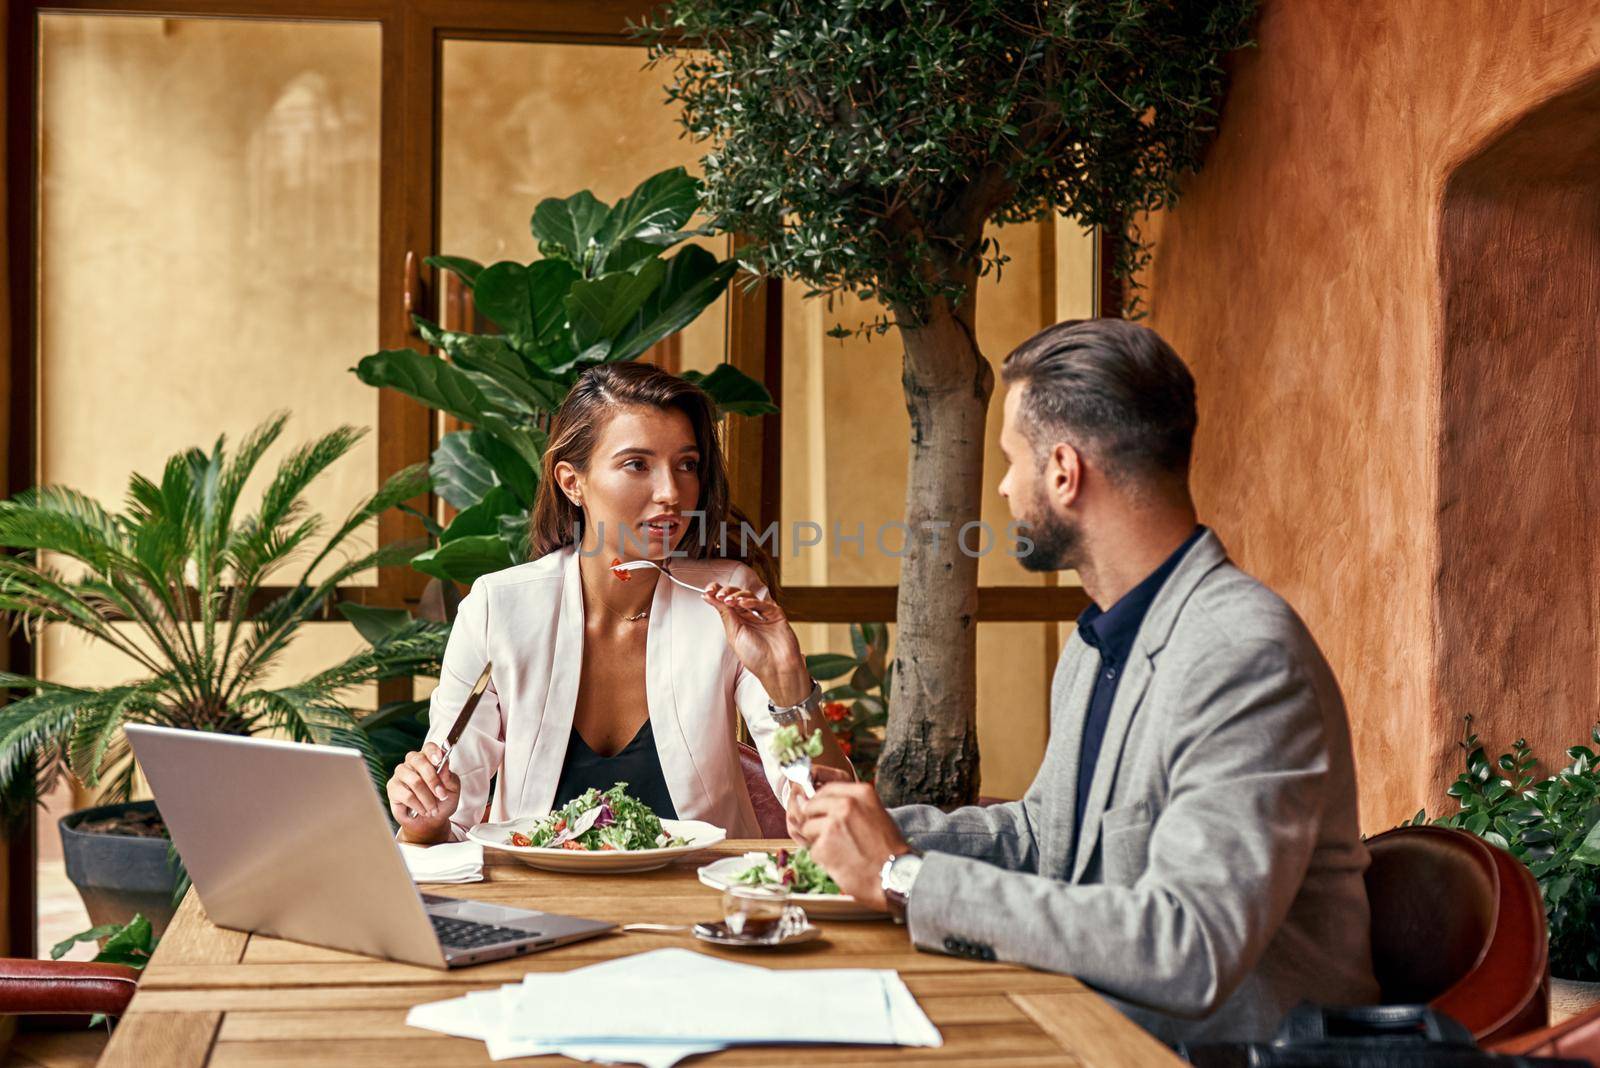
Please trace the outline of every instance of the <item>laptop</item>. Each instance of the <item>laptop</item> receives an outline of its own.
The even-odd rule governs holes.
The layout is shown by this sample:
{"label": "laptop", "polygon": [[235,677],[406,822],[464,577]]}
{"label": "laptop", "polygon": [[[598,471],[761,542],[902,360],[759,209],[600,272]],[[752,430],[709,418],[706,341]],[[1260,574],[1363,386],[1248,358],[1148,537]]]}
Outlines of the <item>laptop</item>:
{"label": "laptop", "polygon": [[454,967],[512,957],[613,931],[615,924],[417,892],[361,753],[350,748],[249,738],[130,724],[125,729],[174,842],[209,918],[219,926],[436,968]]}

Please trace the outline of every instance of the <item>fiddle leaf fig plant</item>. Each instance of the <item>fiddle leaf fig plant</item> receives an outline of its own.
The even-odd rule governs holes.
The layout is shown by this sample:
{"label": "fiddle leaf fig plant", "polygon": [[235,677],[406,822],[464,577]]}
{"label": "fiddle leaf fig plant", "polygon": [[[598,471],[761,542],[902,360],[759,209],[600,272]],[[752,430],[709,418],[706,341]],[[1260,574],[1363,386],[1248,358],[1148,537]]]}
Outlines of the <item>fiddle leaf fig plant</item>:
{"label": "fiddle leaf fig plant", "polygon": [[[1560,978],[1589,982],[1600,980],[1600,755],[1590,745],[1578,745],[1566,750],[1571,763],[1553,775],[1541,778],[1536,771],[1539,761],[1524,739],[1518,739],[1508,752],[1491,761],[1467,719],[1462,743],[1467,768],[1447,791],[1458,803],[1459,811],[1431,821],[1436,825],[1464,829],[1513,854],[1529,868],[1540,886],[1548,918],[1551,973]],[[1408,824],[1419,825],[1429,822],[1423,809]],[[1591,728],[1591,743],[1600,748],[1600,727]]]}
{"label": "fiddle leaf fig plant", "polygon": [[[529,223],[540,257],[529,263],[503,261],[486,266],[461,256],[429,256],[427,264],[452,273],[470,290],[475,308],[500,329],[495,334],[448,331],[423,316],[412,317],[419,336],[440,355],[405,348],[365,356],[354,370],[365,384],[397,390],[469,426],[443,436],[429,463],[436,493],[459,512],[437,535],[437,545],[413,559],[412,567],[438,579],[463,583],[521,560],[550,419],[584,369],[597,363],[633,360],[693,321],[725,291],[737,266],[686,240],[709,231],[686,228],[700,205],[700,184],[680,166],[654,175],[612,206],[587,191],[538,203]],[[725,362],[709,374],[687,373],[724,412],[755,416],[777,411],[765,387]]]}

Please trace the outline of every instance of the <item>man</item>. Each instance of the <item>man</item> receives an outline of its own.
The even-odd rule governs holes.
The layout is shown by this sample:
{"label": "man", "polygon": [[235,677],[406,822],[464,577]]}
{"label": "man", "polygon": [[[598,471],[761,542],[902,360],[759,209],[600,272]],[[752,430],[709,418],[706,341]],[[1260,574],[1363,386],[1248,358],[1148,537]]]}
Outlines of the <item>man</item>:
{"label": "man", "polygon": [[1117,319],[1064,322],[1037,334],[1006,358],[1002,447],[1010,467],[999,488],[1036,545],[1024,563],[1032,570],[1076,569],[1091,600],[1058,663],[1052,687],[1051,736],[1038,776],[1021,801],[945,813],[925,805],[886,811],[869,785],[828,782],[812,801],[791,800],[789,827],[849,895],[899,914],[919,947],[1073,974],[1111,998],[1127,1015],[1166,1041],[1270,1039],[1285,1011],[1304,1000],[1337,1005],[1376,1002],[1363,874],[1369,859],[1358,835],[1355,782],[1346,716],[1336,681],[1304,625],[1280,598],[1229,563],[1218,537],[1197,523],[1187,479],[1196,416],[1193,379],[1173,350],[1152,330]]}

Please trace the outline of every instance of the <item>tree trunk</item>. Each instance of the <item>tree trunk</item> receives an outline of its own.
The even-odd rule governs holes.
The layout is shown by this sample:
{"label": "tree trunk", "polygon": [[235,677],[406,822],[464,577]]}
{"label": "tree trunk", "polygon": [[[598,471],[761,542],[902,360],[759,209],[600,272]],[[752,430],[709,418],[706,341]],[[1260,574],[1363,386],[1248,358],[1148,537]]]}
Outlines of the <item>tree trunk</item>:
{"label": "tree trunk", "polygon": [[[977,556],[962,550],[959,535],[964,524],[980,519],[987,408],[993,389],[994,373],[975,342],[972,313],[976,277],[970,277],[962,306],[953,308],[939,300],[921,325],[900,327],[905,348],[903,385],[911,426],[905,521],[910,531],[900,571],[891,709],[884,748],[878,764],[877,787],[886,804],[925,803],[948,806],[970,803],[977,797],[979,756],[975,721]],[[1000,543],[969,532],[968,543],[974,551]]]}

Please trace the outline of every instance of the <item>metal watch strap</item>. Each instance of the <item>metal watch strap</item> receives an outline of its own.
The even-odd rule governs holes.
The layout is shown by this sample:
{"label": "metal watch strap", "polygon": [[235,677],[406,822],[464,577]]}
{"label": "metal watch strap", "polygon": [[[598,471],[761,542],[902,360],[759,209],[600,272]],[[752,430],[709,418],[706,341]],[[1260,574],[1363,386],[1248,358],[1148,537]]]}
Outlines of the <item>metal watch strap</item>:
{"label": "metal watch strap", "polygon": [[768,699],[768,710],[773,717],[781,721],[788,720],[819,712],[821,703],[821,686],[814,678],[812,690],[800,703],[788,706],[776,706]]}

